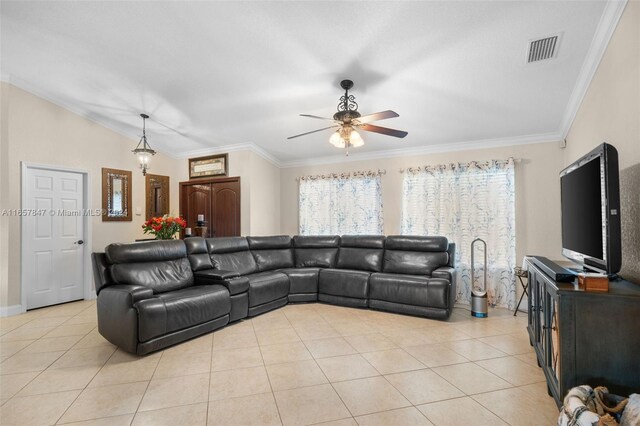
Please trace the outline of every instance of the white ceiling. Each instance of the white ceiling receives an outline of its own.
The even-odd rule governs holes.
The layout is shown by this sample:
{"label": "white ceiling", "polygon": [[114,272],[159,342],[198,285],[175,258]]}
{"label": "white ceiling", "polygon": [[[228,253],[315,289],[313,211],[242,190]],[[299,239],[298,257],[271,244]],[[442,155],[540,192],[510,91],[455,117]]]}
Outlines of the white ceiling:
{"label": "white ceiling", "polygon": [[[547,140],[563,136],[600,58],[593,42],[605,46],[618,18],[612,21],[611,4],[604,1],[336,2],[313,1],[297,2],[153,2],[13,2],[1,1],[1,72],[4,79],[136,139],[141,135],[139,112],[148,113],[154,122],[148,124],[148,139],[154,148],[179,158],[249,143],[283,166],[343,154],[328,143],[330,130],[288,141],[288,136],[325,127],[325,122],[298,116],[302,113],[331,117],[343,92],[338,82],[346,77],[356,82],[352,91],[363,115],[392,108],[401,117],[376,123],[410,132],[404,140],[363,132],[366,145],[351,152],[353,160],[398,149],[407,151]],[[526,65],[528,40],[561,33],[557,59]]]}

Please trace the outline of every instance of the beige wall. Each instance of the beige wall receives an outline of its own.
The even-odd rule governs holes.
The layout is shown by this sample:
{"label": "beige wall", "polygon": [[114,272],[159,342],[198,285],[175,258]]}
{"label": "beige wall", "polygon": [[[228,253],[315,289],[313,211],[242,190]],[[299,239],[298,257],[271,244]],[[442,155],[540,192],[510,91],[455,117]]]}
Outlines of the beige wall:
{"label": "beige wall", "polygon": [[516,165],[516,246],[517,264],[521,263],[522,256],[526,254],[535,254],[555,258],[560,256],[560,246],[559,195],[558,174],[562,167],[562,151],[556,142],[477,150],[463,151],[408,157],[403,157],[304,167],[281,169],[281,231],[286,234],[296,234],[298,230],[298,184],[296,177],[303,175],[331,172],[342,172],[375,169],[385,169],[386,173],[382,178],[384,221],[384,234],[398,234],[400,230],[402,175],[399,169],[413,166],[430,165],[477,160],[505,159],[511,156],[523,160]]}
{"label": "beige wall", "polygon": [[[280,169],[273,164],[251,150],[242,150],[229,152],[229,176],[241,178],[241,235],[273,235],[279,233],[280,229],[279,217],[280,203],[279,197],[280,191]],[[187,171],[187,160],[181,160],[184,164],[183,168]],[[186,173],[181,181],[187,180]]]}
{"label": "beige wall", "polygon": [[[91,180],[90,208],[101,208],[101,167],[132,170],[132,201],[134,213],[132,222],[103,222],[99,216],[92,219],[92,232],[91,251],[102,251],[108,243],[132,241],[137,238],[145,238],[141,228],[145,218],[144,180],[135,158],[131,153],[137,142],[12,85],[3,82],[0,86],[0,137],[0,208],[21,208],[21,161],[87,170]],[[279,234],[280,184],[279,169],[250,150],[229,152],[229,175],[241,177],[241,232],[245,235]],[[21,232],[19,217],[0,216],[0,308],[21,304],[20,268]],[[170,176],[170,209],[172,214],[179,214],[179,182],[188,180],[188,159],[177,159],[158,153],[153,157],[150,173]],[[143,215],[135,215],[135,210],[139,206]]]}
{"label": "beige wall", "polygon": [[[558,171],[605,140],[616,146],[620,155],[622,197],[628,200],[623,210],[623,250],[637,257],[626,257],[625,264],[639,266],[638,247],[640,202],[637,189],[640,184],[640,2],[631,0],[628,4],[567,137],[567,149],[562,151],[556,143],[549,143],[325,165],[280,169],[250,150],[229,152],[230,176],[241,176],[241,230],[243,235],[294,234],[298,232],[297,175],[384,168],[387,172],[383,179],[385,234],[400,233],[401,178],[400,167],[505,158],[511,156],[523,159],[516,167],[516,213],[517,263],[526,254],[540,254],[552,258],[560,258],[560,220]],[[91,177],[91,208],[101,208],[101,167],[123,168],[133,172],[133,207],[144,209],[144,180],[130,151],[137,142],[6,83],[1,83],[0,91],[0,208],[20,208],[20,161],[27,161],[88,170]],[[0,216],[0,308],[20,304],[20,218]],[[92,250],[102,250],[106,244],[117,241],[128,241],[143,236],[141,229],[143,216],[135,216],[130,223],[104,223],[98,218],[93,219]],[[171,212],[178,214],[178,182],[187,180],[187,160],[176,160],[159,153],[154,157],[151,172],[171,176]]]}
{"label": "beige wall", "polygon": [[[8,150],[9,146],[8,141],[8,114],[9,86],[4,84],[0,84],[0,209],[9,208],[9,167]],[[6,306],[9,299],[9,232],[9,218],[0,214],[0,306]]]}
{"label": "beige wall", "polygon": [[[144,220],[144,178],[131,151],[137,142],[11,85],[2,82],[2,92],[7,101],[3,103],[3,123],[8,129],[3,142],[8,151],[6,169],[2,174],[7,180],[7,185],[3,187],[3,198],[7,196],[5,208],[21,208],[21,161],[87,170],[90,177],[90,209],[101,209],[101,167],[107,167],[132,171],[132,205],[134,212],[132,222],[102,222],[101,217],[92,217],[91,251],[102,250],[109,243],[144,238],[141,227]],[[8,236],[2,236],[2,241],[8,243],[9,252],[3,250],[2,257],[7,256],[8,268],[8,279],[3,283],[3,306],[21,304],[20,279],[20,250],[21,226],[19,217],[8,217]],[[153,157],[150,173],[171,176],[171,212],[178,212],[178,198],[177,161],[159,153]],[[140,207],[143,215],[136,215],[134,210]]]}
{"label": "beige wall", "polygon": [[564,154],[564,164],[568,165],[603,142],[611,143],[618,150],[621,188],[621,206],[623,265],[621,275],[640,283],[640,189],[640,118],[640,1],[629,1],[581,105],[567,137],[567,148]]}
{"label": "beige wall", "polygon": [[251,159],[250,204],[251,208],[250,221],[250,231],[245,234],[254,236],[279,234],[281,230],[280,227],[280,210],[281,206],[280,199],[280,178],[281,170],[270,162],[255,153],[251,152]]}

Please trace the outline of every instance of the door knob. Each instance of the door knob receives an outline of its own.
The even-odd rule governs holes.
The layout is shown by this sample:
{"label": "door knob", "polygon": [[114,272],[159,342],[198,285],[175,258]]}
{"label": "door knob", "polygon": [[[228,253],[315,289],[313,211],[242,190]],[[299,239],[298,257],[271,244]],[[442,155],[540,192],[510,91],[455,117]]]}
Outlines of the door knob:
{"label": "door knob", "polygon": [[76,244],[80,245],[84,244],[84,241],[83,240],[79,240],[73,243]]}

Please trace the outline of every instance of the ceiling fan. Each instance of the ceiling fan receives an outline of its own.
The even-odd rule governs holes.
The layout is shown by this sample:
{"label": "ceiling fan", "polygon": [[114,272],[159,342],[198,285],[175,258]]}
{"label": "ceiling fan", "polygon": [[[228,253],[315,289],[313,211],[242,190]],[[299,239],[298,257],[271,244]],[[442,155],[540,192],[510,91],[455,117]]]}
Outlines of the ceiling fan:
{"label": "ceiling fan", "polygon": [[289,137],[286,139],[291,139],[329,129],[337,128],[330,138],[329,142],[333,145],[339,148],[346,148],[346,153],[348,156],[350,147],[358,147],[364,145],[364,141],[357,130],[362,130],[382,134],[399,138],[404,138],[408,133],[404,131],[397,130],[370,124],[371,122],[384,119],[399,117],[396,112],[389,110],[363,116],[357,111],[358,106],[353,95],[349,95],[349,91],[353,86],[352,80],[342,80],[340,86],[345,90],[345,94],[341,97],[337,109],[339,111],[334,114],[332,119],[306,114],[300,114],[301,116],[324,120],[333,121],[333,125],[323,128]]}

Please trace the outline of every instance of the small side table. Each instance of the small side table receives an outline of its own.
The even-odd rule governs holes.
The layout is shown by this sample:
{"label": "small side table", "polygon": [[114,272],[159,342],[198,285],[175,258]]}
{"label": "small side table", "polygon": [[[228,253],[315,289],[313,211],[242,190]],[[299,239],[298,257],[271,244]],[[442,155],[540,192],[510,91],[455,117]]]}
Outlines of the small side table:
{"label": "small side table", "polygon": [[197,236],[207,238],[208,235],[207,230],[208,232],[208,228],[205,226],[201,227],[197,226],[193,228],[194,231],[193,236]]}
{"label": "small side table", "polygon": [[[520,283],[523,289],[523,292],[516,307],[514,312],[514,316],[516,316],[520,305],[522,301],[525,294],[529,297],[528,290],[528,272],[520,267],[515,267],[514,272]],[[523,282],[523,278],[527,278],[527,283]]]}

